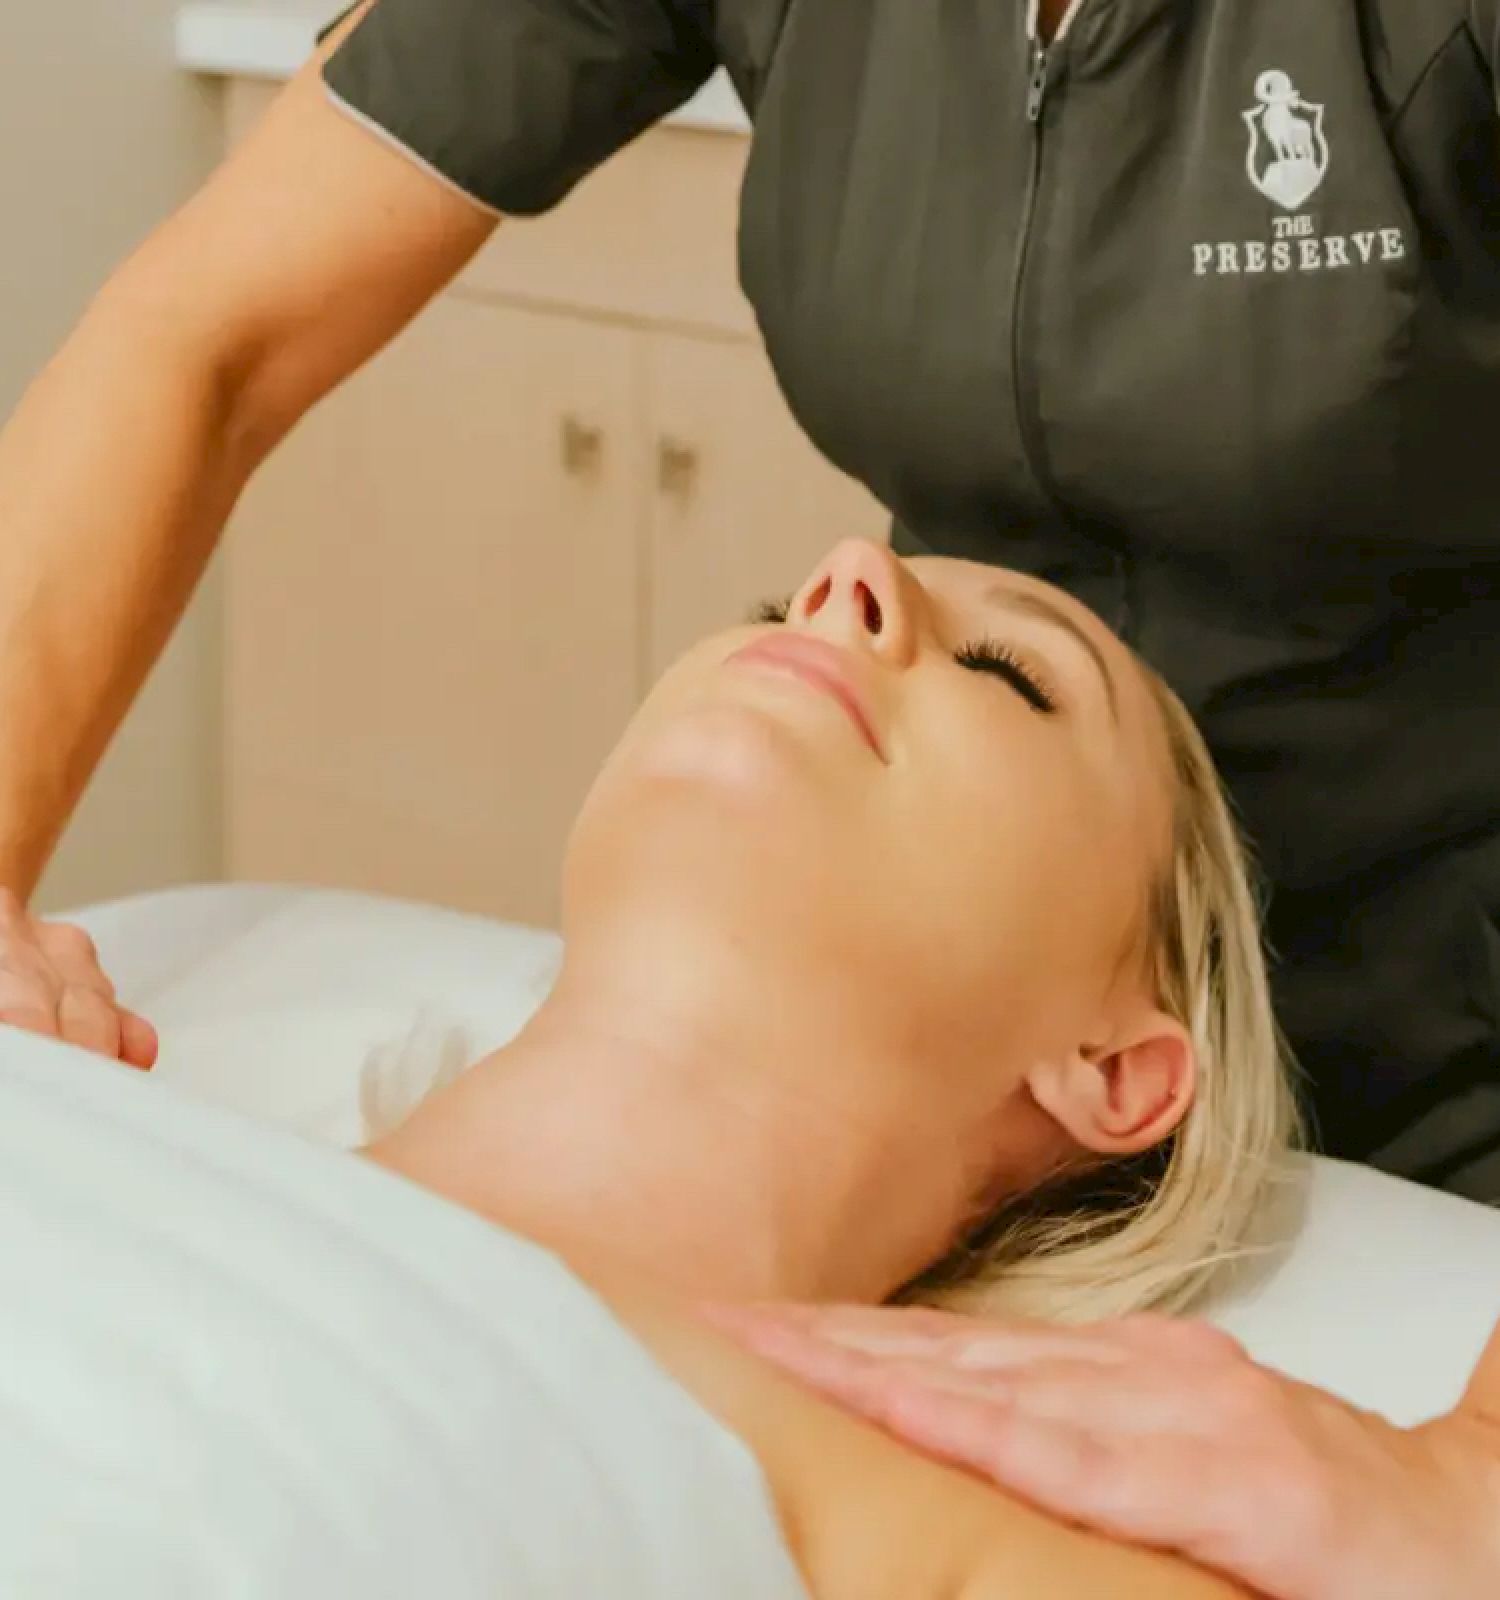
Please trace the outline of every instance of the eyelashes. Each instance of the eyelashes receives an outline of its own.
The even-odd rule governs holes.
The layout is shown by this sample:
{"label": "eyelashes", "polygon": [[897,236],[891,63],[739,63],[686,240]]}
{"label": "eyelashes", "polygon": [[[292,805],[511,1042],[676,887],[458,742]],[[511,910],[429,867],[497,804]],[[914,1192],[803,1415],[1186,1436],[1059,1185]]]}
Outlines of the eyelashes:
{"label": "eyelashes", "polygon": [[988,672],[1000,678],[1016,690],[1032,709],[1043,715],[1053,715],[1059,710],[1056,698],[1043,678],[1030,663],[1002,642],[991,640],[978,640],[965,645],[955,656],[957,663],[971,670]]}
{"label": "eyelashes", "polygon": [[[1053,716],[1058,710],[1058,702],[1044,675],[1014,649],[1000,641],[981,639],[966,644],[954,654],[955,663],[969,670],[988,673],[1008,684],[1036,713]],[[765,625],[786,623],[792,596],[782,599],[767,599],[755,606],[746,619],[748,623]]]}

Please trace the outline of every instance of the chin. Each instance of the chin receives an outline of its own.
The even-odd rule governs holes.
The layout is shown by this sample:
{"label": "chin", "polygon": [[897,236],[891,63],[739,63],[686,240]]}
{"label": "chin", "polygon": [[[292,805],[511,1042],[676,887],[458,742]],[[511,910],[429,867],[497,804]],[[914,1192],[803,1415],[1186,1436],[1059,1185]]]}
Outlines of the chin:
{"label": "chin", "polygon": [[757,908],[782,897],[782,886],[803,884],[828,866],[830,843],[847,808],[840,805],[836,775],[803,733],[758,707],[721,703],[682,710],[650,727],[633,728],[607,763],[585,801],[569,839],[563,871],[564,914],[599,898],[643,906],[682,897],[730,923],[753,917]]}
{"label": "chin", "polygon": [[595,812],[702,809],[706,815],[718,814],[740,827],[774,821],[779,828],[799,820],[830,822],[846,809],[848,771],[826,744],[772,705],[718,698],[637,721],[626,734],[597,779],[582,808],[578,826],[585,826]]}

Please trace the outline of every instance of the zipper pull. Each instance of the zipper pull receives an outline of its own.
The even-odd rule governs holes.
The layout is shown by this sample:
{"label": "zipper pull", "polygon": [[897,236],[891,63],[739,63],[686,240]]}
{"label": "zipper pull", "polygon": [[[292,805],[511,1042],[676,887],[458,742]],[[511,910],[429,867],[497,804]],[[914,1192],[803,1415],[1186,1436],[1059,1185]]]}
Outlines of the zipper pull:
{"label": "zipper pull", "polygon": [[1047,87],[1048,57],[1046,47],[1039,42],[1033,46],[1032,67],[1028,89],[1026,108],[1028,121],[1034,124],[1040,120]]}

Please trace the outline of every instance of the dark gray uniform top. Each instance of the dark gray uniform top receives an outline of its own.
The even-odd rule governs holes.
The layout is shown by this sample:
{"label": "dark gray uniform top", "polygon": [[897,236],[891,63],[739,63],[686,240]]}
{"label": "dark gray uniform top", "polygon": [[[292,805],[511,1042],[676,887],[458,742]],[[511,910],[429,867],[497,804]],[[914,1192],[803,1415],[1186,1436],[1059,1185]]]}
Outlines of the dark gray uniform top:
{"label": "dark gray uniform top", "polygon": [[333,94],[500,212],[536,213],[725,64],[756,126],[742,201],[740,271],[788,400],[815,443],[893,509],[897,550],[962,554],[1034,571],[1076,593],[1162,671],[1201,720],[1273,887],[1270,922],[1282,1019],[1301,1057],[1326,1148],[1461,1191],[1500,1200],[1500,162],[1495,83],[1500,0],[1085,0],[1045,54],[1031,43],[1025,0],[382,0],[325,68]]}

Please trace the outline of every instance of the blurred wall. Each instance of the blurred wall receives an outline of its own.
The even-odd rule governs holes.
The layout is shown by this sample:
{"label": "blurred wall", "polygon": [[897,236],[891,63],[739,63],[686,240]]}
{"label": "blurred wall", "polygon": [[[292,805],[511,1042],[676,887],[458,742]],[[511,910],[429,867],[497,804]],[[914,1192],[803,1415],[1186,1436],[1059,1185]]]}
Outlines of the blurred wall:
{"label": "blurred wall", "polygon": [[[219,90],[174,66],[172,29],[176,0],[0,0],[0,370],[0,419],[9,414],[28,381],[64,336],[110,268],[203,178],[219,149]],[[219,631],[213,586],[200,598],[109,753],[44,882],[37,904],[50,908],[218,874],[221,857],[219,759]]]}

